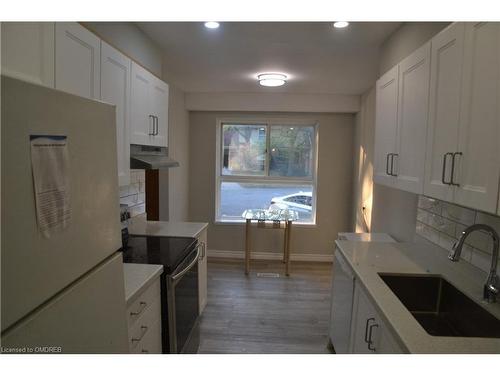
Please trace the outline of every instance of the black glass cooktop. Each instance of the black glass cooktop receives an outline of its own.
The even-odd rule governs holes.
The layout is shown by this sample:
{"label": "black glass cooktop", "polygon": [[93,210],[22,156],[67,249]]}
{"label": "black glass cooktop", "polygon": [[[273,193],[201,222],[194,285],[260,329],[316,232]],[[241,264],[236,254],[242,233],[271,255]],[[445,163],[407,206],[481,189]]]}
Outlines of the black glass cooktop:
{"label": "black glass cooktop", "polygon": [[171,274],[190,252],[195,248],[197,241],[195,238],[181,237],[160,237],[130,236],[127,247],[123,252],[123,259],[124,263],[157,264],[163,265],[165,274]]}

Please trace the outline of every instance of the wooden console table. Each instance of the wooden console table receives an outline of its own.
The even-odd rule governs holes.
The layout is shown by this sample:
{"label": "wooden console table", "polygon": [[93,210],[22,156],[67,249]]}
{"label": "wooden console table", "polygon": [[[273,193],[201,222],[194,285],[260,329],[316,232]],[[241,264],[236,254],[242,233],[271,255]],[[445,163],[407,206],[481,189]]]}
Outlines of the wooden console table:
{"label": "wooden console table", "polygon": [[251,233],[250,233],[252,221],[257,223],[256,228],[271,229],[284,229],[283,262],[285,265],[285,273],[288,277],[290,273],[290,240],[291,236],[292,222],[298,220],[298,213],[295,211],[286,209],[284,210],[267,210],[259,209],[257,210],[245,210],[242,216],[246,220],[245,237],[245,274],[248,275],[250,269],[251,247]]}

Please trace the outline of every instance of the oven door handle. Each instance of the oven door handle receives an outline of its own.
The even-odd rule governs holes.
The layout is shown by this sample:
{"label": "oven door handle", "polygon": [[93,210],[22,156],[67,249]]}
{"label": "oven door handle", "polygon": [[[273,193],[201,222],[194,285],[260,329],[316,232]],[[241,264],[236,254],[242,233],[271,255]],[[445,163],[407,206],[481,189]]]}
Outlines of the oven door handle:
{"label": "oven door handle", "polygon": [[181,271],[171,276],[171,280],[174,285],[178,282],[180,278],[181,278],[195,265],[196,265],[199,259],[200,255],[200,243],[198,243],[197,248],[197,253],[195,257],[191,263],[185,268]]}

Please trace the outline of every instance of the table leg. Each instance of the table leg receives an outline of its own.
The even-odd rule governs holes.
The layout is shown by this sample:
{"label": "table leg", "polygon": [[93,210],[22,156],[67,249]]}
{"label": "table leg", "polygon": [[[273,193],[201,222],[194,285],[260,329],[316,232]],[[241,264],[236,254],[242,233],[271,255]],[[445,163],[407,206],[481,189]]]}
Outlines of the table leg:
{"label": "table leg", "polygon": [[287,221],[286,238],[286,257],[285,272],[286,276],[289,276],[290,272],[290,242],[292,225],[292,221],[288,220],[290,221]]}
{"label": "table leg", "polygon": [[250,219],[246,219],[245,238],[245,274],[247,275],[249,274],[250,262],[250,233],[251,221]]}
{"label": "table leg", "polygon": [[284,231],[283,248],[283,258],[282,262],[285,264],[286,263],[287,245],[287,221],[285,221],[284,224]]}

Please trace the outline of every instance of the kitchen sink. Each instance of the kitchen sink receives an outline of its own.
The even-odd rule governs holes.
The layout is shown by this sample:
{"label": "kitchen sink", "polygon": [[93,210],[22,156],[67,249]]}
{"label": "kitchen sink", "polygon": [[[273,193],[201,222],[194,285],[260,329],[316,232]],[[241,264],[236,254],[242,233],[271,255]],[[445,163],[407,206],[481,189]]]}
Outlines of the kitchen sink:
{"label": "kitchen sink", "polygon": [[381,278],[419,323],[430,335],[437,336],[473,337],[500,338],[500,320],[465,295],[446,280],[440,276],[425,275],[379,274]]}

